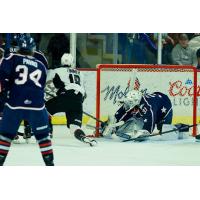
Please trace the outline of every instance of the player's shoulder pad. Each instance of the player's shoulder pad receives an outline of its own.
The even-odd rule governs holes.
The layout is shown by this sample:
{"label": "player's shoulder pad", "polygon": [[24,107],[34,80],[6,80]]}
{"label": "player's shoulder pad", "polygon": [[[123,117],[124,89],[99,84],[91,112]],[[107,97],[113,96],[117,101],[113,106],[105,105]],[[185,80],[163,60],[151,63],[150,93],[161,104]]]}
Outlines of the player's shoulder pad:
{"label": "player's shoulder pad", "polygon": [[43,52],[39,50],[35,50],[34,53],[36,53],[40,54],[44,56],[44,53]]}
{"label": "player's shoulder pad", "polygon": [[47,63],[48,64],[47,58],[46,58],[45,54],[41,51],[34,51],[34,54],[37,56],[35,57],[40,56],[40,59],[42,57]]}
{"label": "player's shoulder pad", "polygon": [[37,56],[35,57],[40,56],[41,59],[41,57],[44,58],[47,62],[47,60],[43,52],[39,51],[34,51],[34,57]]}

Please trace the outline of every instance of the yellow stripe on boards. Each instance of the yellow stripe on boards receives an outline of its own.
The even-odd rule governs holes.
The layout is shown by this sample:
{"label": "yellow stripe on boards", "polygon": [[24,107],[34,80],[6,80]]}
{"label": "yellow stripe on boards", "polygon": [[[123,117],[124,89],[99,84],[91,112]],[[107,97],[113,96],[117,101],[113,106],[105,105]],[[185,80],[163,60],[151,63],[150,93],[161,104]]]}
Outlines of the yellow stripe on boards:
{"label": "yellow stripe on boards", "polygon": [[[193,121],[191,116],[176,116],[174,117],[173,118],[172,122],[173,124],[182,123],[189,124],[193,124]],[[53,116],[52,118],[52,122],[53,124],[62,125],[66,124],[66,117],[64,116]],[[91,120],[92,124],[95,124],[95,120],[93,120],[93,119],[89,117],[84,115],[83,118],[83,125],[86,125],[90,119],[90,122]],[[102,121],[106,121],[108,117],[104,116],[102,117],[101,118]],[[200,122],[200,116],[197,117],[197,122]]]}

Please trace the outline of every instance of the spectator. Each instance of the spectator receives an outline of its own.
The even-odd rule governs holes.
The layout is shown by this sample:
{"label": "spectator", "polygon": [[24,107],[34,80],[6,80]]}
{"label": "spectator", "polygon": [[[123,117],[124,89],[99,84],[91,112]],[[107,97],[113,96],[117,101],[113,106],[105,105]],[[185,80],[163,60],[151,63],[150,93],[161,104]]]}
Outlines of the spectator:
{"label": "spectator", "polygon": [[63,54],[65,53],[69,53],[69,40],[65,35],[64,33],[58,33],[54,35],[50,40],[48,44],[47,51],[50,56],[51,56],[52,60],[52,66],[60,65],[60,61]]}
{"label": "spectator", "polygon": [[41,36],[42,38],[41,33],[32,33],[31,36],[31,38],[32,36],[36,44],[36,50],[39,51],[39,47],[41,40]]}
{"label": "spectator", "polygon": [[145,57],[144,64],[156,64],[157,62],[157,44],[156,46],[157,40],[157,36],[155,39],[154,34],[150,33],[146,34],[148,33],[139,33],[139,37],[144,46],[144,55]]}
{"label": "spectator", "polygon": [[143,33],[139,33],[137,34],[128,34],[126,40],[126,41],[122,47],[123,49],[124,47],[122,54],[124,54],[122,63],[128,63],[147,64],[156,64],[157,47],[156,46],[155,41],[153,41],[150,34]]}
{"label": "spectator", "polygon": [[4,50],[0,45],[0,62],[3,57],[4,55]]}
{"label": "spectator", "polygon": [[189,46],[196,51],[199,49],[200,45],[200,35],[196,34],[195,34],[193,38],[189,41]]}
{"label": "spectator", "polygon": [[183,33],[179,35],[179,43],[173,48],[172,52],[172,56],[173,64],[184,65],[196,65],[196,57],[195,52],[189,45],[189,40],[187,34]]}
{"label": "spectator", "polygon": [[200,48],[199,48],[196,53],[197,59],[197,69],[200,69]]}
{"label": "spectator", "polygon": [[173,39],[173,35],[169,34],[162,34],[163,38],[162,45],[163,43],[162,56],[162,64],[169,64],[169,65],[173,63],[172,60],[172,51],[174,47],[176,44],[176,42],[174,38]]}

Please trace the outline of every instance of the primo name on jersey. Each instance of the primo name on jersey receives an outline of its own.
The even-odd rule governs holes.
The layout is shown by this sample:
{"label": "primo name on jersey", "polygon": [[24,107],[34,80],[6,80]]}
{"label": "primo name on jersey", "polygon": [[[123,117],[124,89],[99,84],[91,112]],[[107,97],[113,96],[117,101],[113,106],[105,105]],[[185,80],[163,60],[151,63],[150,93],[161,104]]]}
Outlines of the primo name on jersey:
{"label": "primo name on jersey", "polygon": [[38,63],[32,60],[25,58],[23,58],[23,64],[28,65],[34,66],[36,69],[38,67]]}

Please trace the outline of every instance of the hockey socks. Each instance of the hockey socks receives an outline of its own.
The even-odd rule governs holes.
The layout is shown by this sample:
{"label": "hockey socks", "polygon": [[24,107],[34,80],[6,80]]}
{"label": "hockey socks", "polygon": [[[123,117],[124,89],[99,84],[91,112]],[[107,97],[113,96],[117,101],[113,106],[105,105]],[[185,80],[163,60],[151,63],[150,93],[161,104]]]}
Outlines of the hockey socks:
{"label": "hockey socks", "polygon": [[6,158],[9,151],[10,146],[12,141],[11,139],[2,135],[0,135],[0,166],[3,166],[4,163]]}
{"label": "hockey socks", "polygon": [[46,166],[54,166],[54,161],[53,163],[54,158],[53,153],[51,139],[50,141],[49,137],[48,137],[38,140],[38,142],[41,152],[42,156]]}

